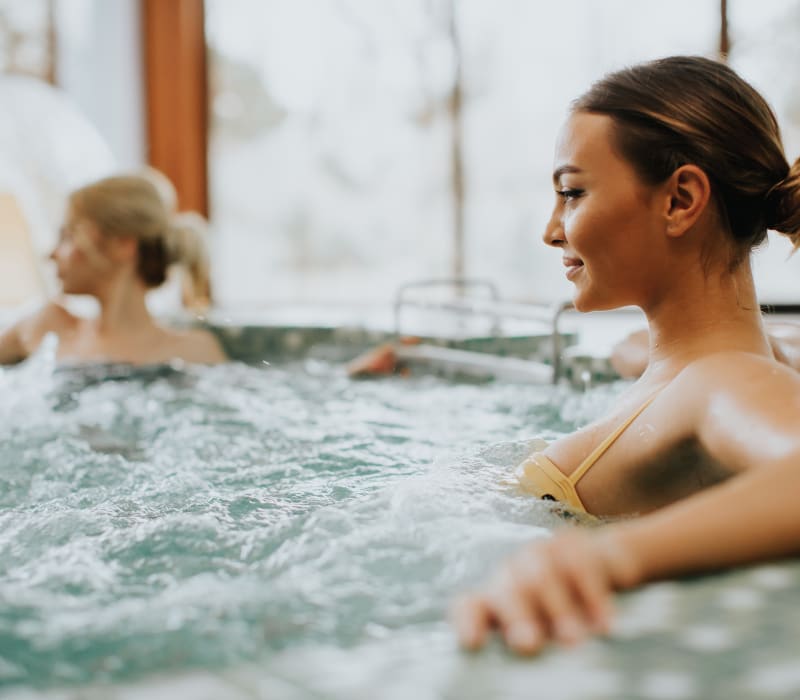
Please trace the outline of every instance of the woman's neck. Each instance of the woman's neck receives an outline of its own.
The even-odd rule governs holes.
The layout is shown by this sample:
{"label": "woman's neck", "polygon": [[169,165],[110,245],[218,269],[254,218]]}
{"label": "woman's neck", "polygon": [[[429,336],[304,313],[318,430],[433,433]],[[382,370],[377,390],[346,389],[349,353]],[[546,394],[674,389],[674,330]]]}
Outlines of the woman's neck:
{"label": "woman's neck", "polygon": [[151,328],[156,325],[146,306],[146,288],[138,279],[125,276],[121,276],[110,281],[102,291],[96,294],[100,307],[100,314],[95,323],[97,332],[103,334],[138,333],[147,328]]}
{"label": "woman's neck", "polygon": [[755,290],[749,261],[744,261],[733,274],[727,271],[718,274],[686,275],[679,277],[678,287],[665,294],[662,301],[645,310],[650,328],[649,364],[647,374],[652,379],[673,377],[693,360],[716,352],[739,351],[770,355],[771,351],[764,329]]}

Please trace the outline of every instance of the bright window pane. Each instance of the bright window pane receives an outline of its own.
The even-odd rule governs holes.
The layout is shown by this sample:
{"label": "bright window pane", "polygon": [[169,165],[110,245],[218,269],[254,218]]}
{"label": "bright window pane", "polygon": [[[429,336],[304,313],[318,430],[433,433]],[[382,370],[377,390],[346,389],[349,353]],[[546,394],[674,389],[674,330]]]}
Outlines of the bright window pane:
{"label": "bright window pane", "polygon": [[[719,39],[719,0],[674,0],[663,2],[575,0],[568,4],[507,0],[382,0],[207,0],[212,89],[211,182],[213,216],[217,233],[217,291],[223,302],[326,301],[389,301],[400,284],[420,278],[449,276],[454,268],[455,234],[451,155],[452,125],[448,108],[458,55],[462,65],[465,274],[495,280],[506,297],[534,300],[569,298],[572,289],[563,277],[558,251],[548,250],[539,238],[554,199],[550,179],[554,141],[570,101],[606,72],[642,60],[676,53],[715,55]],[[800,152],[798,78],[786,66],[800,63],[795,35],[800,23],[798,1],[729,0],[733,66],[765,92],[779,113],[789,154]],[[788,247],[778,241],[757,258],[758,285],[767,301],[797,299],[799,260],[784,264]],[[456,51],[447,19],[455,7],[460,51]]]}
{"label": "bright window pane", "polygon": [[213,213],[220,240],[217,253],[218,293],[223,300],[326,300],[388,297],[404,279],[443,275],[448,269],[450,237],[446,99],[450,85],[452,55],[441,25],[423,0],[398,0],[394,2],[321,2],[317,0],[213,0],[207,3],[212,85],[211,184]]}

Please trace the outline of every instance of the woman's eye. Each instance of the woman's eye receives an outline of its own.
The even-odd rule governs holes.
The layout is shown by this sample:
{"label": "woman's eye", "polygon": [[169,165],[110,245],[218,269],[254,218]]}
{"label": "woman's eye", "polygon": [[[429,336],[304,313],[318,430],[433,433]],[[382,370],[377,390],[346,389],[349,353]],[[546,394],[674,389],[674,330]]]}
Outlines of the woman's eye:
{"label": "woman's eye", "polygon": [[557,196],[566,201],[574,200],[582,196],[584,191],[580,189],[570,188],[559,190],[556,191]]}

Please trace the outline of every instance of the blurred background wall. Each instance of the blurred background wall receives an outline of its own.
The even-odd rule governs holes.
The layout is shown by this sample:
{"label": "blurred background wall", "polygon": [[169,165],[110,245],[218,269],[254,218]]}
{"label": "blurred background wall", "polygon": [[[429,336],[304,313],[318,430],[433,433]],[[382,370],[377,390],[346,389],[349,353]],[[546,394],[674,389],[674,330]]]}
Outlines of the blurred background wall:
{"label": "blurred background wall", "polygon": [[[383,303],[391,300],[399,284],[420,278],[462,276],[492,278],[509,299],[548,300],[570,297],[557,252],[546,249],[539,238],[553,201],[550,177],[554,139],[570,101],[606,72],[633,62],[675,53],[723,56],[769,98],[778,114],[790,160],[800,155],[800,0],[574,0],[568,4],[521,0],[28,0],[24,3],[0,0],[5,74],[30,74],[57,88],[58,94],[89,126],[57,129],[66,166],[32,216],[38,219],[35,247],[42,251],[51,243],[58,216],[55,192],[114,167],[131,169],[150,161],[175,179],[184,206],[208,212],[213,224],[214,286],[222,306],[254,306],[292,302]],[[800,257],[786,261],[790,246],[777,238],[757,254],[756,275],[763,302],[800,303]],[[2,171],[18,170],[24,147],[0,148]],[[24,140],[42,170],[48,170],[48,155],[36,147],[38,130],[31,128]]]}

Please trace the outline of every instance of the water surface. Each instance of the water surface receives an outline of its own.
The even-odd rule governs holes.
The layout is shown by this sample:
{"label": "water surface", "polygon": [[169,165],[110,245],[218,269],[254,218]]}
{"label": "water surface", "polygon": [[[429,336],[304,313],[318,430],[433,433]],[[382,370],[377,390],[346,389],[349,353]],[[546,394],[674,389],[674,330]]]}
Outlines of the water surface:
{"label": "water surface", "polygon": [[531,437],[557,437],[604,409],[615,389],[580,395],[563,388],[499,384],[454,384],[431,376],[350,381],[338,365],[312,360],[274,367],[230,366],[188,369],[103,367],[55,370],[46,350],[24,365],[0,373],[0,684],[47,688],[65,684],[132,681],[148,674],[231,667],[313,644],[341,652],[373,639],[440,627],[453,593],[481,580],[503,553],[560,522],[549,506],[517,492],[510,468],[525,455]]}

